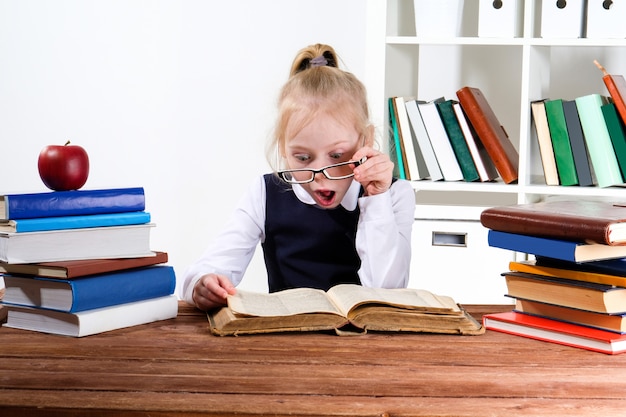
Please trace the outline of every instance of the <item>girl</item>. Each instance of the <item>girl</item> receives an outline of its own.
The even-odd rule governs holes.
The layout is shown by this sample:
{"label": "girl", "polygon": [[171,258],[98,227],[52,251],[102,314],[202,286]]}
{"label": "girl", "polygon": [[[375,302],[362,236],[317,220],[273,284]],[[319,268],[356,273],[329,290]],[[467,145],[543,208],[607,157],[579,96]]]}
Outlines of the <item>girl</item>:
{"label": "girl", "polygon": [[268,157],[277,172],[259,177],[239,205],[225,230],[199,260],[188,269],[183,278],[182,299],[205,311],[225,304],[227,295],[236,293],[235,286],[239,284],[259,242],[263,248],[270,292],[297,287],[311,287],[326,290],[339,283],[351,283],[374,287],[394,288],[407,286],[411,253],[410,241],[414,212],[414,193],[408,181],[392,180],[393,164],[387,155],[374,149],[375,130],[369,119],[366,92],[363,85],[353,74],[339,69],[337,55],[331,46],[318,44],[302,49],[293,62],[290,78],[281,91],[278,103],[279,115],[273,140],[268,149]]}

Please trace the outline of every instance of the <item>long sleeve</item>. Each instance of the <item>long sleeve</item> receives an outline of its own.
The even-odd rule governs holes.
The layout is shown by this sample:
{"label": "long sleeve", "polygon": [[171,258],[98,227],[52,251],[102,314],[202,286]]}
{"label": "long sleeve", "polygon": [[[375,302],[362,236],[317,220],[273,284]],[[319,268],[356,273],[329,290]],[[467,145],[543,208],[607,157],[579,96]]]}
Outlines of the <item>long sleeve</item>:
{"label": "long sleeve", "polygon": [[198,260],[187,269],[183,276],[183,284],[181,290],[181,298],[193,305],[192,295],[194,286],[201,277],[209,273],[219,273],[228,276],[234,285],[239,285],[258,245],[264,238],[265,208],[265,185],[262,177],[258,177],[253,183],[247,193],[243,196],[224,229]]}
{"label": "long sleeve", "polygon": [[359,274],[363,286],[385,288],[402,288],[408,285],[411,256],[411,233],[414,220],[415,200],[414,192],[409,182],[404,180],[396,180],[388,191],[379,195],[359,198],[359,205],[361,212],[357,231],[356,244],[357,251],[361,259],[361,266]]}

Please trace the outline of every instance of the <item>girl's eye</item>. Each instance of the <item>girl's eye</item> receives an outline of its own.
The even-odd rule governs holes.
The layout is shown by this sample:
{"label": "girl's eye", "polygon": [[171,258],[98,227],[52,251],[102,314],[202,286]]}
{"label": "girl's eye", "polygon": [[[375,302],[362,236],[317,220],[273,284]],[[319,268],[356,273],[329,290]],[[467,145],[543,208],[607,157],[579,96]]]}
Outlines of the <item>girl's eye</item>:
{"label": "girl's eye", "polygon": [[294,157],[297,161],[301,162],[305,162],[309,160],[310,160],[310,156],[306,154],[297,154],[299,155],[294,155]]}
{"label": "girl's eye", "polygon": [[342,158],[344,154],[342,153],[331,153],[330,156],[332,159],[340,159]]}

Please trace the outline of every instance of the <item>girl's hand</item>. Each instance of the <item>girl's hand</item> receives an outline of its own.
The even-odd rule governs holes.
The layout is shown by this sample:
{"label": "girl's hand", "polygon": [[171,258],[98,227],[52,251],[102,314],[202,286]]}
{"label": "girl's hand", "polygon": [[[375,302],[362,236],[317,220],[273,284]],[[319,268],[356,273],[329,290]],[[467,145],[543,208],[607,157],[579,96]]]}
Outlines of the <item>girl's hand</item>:
{"label": "girl's hand", "polygon": [[226,276],[212,273],[201,277],[199,281],[195,284],[192,296],[193,301],[198,308],[205,311],[218,307],[226,305],[226,299],[228,295],[233,295],[237,292],[234,286]]}
{"label": "girl's hand", "polygon": [[387,191],[391,185],[394,165],[387,154],[377,151],[370,147],[366,146],[358,150],[353,156],[352,160],[360,160],[365,157],[368,159],[365,162],[354,169],[354,178],[363,186],[366,196],[371,196],[383,193]]}

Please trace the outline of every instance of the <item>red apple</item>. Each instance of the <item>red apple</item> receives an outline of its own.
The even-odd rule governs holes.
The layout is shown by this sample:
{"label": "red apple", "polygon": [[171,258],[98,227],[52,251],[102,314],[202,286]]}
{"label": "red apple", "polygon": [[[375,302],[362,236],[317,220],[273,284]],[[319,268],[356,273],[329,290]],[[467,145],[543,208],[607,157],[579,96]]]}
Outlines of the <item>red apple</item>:
{"label": "red apple", "polygon": [[81,146],[73,145],[68,141],[64,146],[58,145],[50,145],[43,148],[39,155],[38,162],[39,175],[46,186],[52,190],[57,191],[75,190],[79,189],[86,183],[89,172],[89,160],[87,152]]}

